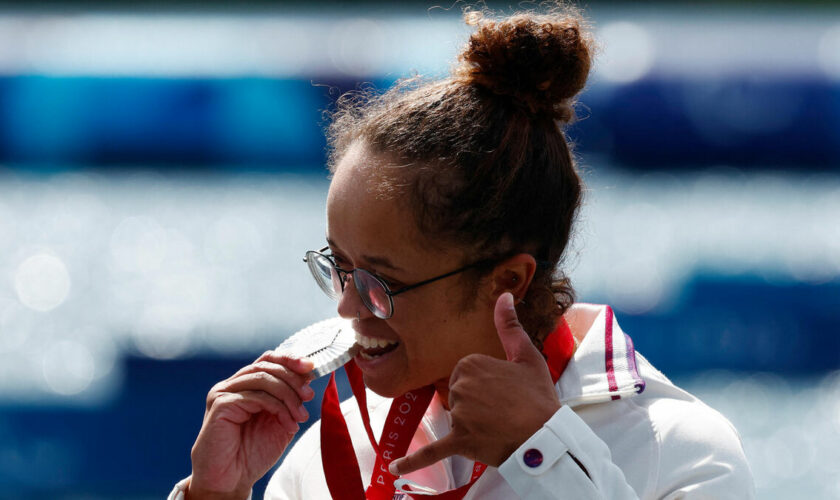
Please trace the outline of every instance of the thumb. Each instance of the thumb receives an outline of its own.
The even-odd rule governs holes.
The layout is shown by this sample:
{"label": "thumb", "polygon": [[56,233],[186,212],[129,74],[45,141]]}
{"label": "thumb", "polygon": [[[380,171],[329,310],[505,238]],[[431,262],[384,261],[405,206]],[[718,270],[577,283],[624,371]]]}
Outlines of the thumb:
{"label": "thumb", "polygon": [[496,328],[507,357],[508,361],[527,361],[538,358],[542,361],[541,356],[520,323],[514,306],[513,295],[508,291],[499,296],[495,305],[494,318]]}

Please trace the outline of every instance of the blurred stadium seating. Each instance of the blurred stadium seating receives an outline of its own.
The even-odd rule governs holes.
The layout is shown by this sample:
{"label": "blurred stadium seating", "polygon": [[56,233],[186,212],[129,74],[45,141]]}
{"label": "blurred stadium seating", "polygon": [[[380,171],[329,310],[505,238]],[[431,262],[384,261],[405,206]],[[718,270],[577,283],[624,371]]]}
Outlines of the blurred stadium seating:
{"label": "blurred stadium seating", "polygon": [[[335,311],[314,286],[299,258],[323,242],[325,189],[323,113],[339,93],[369,81],[380,89],[413,71],[432,76],[444,74],[466,34],[455,10],[371,6],[321,9],[288,2],[274,9],[170,9],[6,8],[0,14],[0,270],[7,279],[0,282],[0,498],[160,498],[189,468],[189,455],[209,387],[294,330]],[[604,48],[569,135],[575,140],[588,185],[587,203],[567,265],[583,301],[613,303],[623,326],[644,356],[728,415],[741,430],[762,498],[840,498],[836,448],[840,435],[840,334],[840,8],[835,6],[603,5],[590,7]]]}

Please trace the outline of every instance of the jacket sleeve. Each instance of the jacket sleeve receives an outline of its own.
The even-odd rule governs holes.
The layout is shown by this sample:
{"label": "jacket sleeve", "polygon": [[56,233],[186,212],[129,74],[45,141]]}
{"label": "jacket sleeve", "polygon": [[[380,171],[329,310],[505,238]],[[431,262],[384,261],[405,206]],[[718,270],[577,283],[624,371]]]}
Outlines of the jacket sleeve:
{"label": "jacket sleeve", "polygon": [[[185,491],[189,483],[190,477],[186,477],[188,478],[183,479],[176,484],[173,489],[167,497],[167,500],[184,500],[185,496]],[[252,500],[252,493],[249,493],[247,500]]]}
{"label": "jacket sleeve", "polygon": [[[752,478],[738,434],[725,418],[707,406],[700,404],[689,405],[675,400],[664,400],[650,408],[655,430],[656,459],[648,465],[655,468],[654,481],[645,488],[644,498],[660,500],[752,500],[755,495]],[[609,448],[572,409],[565,405],[498,468],[501,474],[515,492],[522,498],[549,499],[557,497],[583,499],[636,499],[638,494],[627,482],[621,469],[613,463]]]}
{"label": "jacket sleeve", "polygon": [[564,406],[547,421],[544,426],[517,449],[499,468],[500,473],[511,487],[521,498],[538,499],[572,498],[584,500],[605,499],[629,500],[639,498],[627,483],[621,470],[612,461],[608,447],[568,406]]}

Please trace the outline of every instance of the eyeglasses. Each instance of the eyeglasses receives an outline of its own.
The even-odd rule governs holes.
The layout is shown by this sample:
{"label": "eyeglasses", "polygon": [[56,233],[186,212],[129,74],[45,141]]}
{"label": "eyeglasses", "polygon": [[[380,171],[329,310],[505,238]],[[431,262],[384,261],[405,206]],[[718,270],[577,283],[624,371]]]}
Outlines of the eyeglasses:
{"label": "eyeglasses", "polygon": [[485,260],[472,263],[449,272],[392,291],[386,282],[381,278],[364,269],[358,268],[351,270],[342,269],[337,266],[331,256],[322,254],[330,247],[325,247],[318,251],[307,251],[304,260],[307,264],[319,287],[332,299],[339,299],[343,292],[349,275],[352,275],[355,286],[365,306],[377,317],[381,319],[388,319],[392,317],[394,312],[393,297],[402,293],[462,272],[466,270],[489,262]]}

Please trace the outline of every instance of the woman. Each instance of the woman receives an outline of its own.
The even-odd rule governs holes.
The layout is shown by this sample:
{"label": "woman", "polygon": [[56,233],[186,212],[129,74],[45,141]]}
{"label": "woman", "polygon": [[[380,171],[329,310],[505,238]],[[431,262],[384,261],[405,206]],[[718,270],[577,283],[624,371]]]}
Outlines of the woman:
{"label": "woman", "polygon": [[[366,498],[401,498],[402,491],[452,491],[444,498],[751,498],[751,476],[736,432],[723,417],[672,384],[636,353],[606,306],[574,304],[572,287],[559,270],[583,189],[561,127],[573,119],[573,100],[586,83],[594,47],[582,18],[574,11],[558,8],[548,14],[521,13],[498,21],[472,11],[465,18],[476,28],[451,77],[428,83],[409,82],[366,102],[343,99],[329,131],[332,179],[327,202],[327,249],[306,254],[317,281],[338,299],[338,315],[351,320],[361,349],[347,370],[367,387],[342,405],[327,401],[321,420],[303,435],[271,479],[265,498]],[[311,363],[268,352],[210,391],[204,422],[192,451],[193,474],[177,486],[172,497],[247,499],[253,484],[273,466],[308,415],[301,403],[315,397],[307,382]]]}

